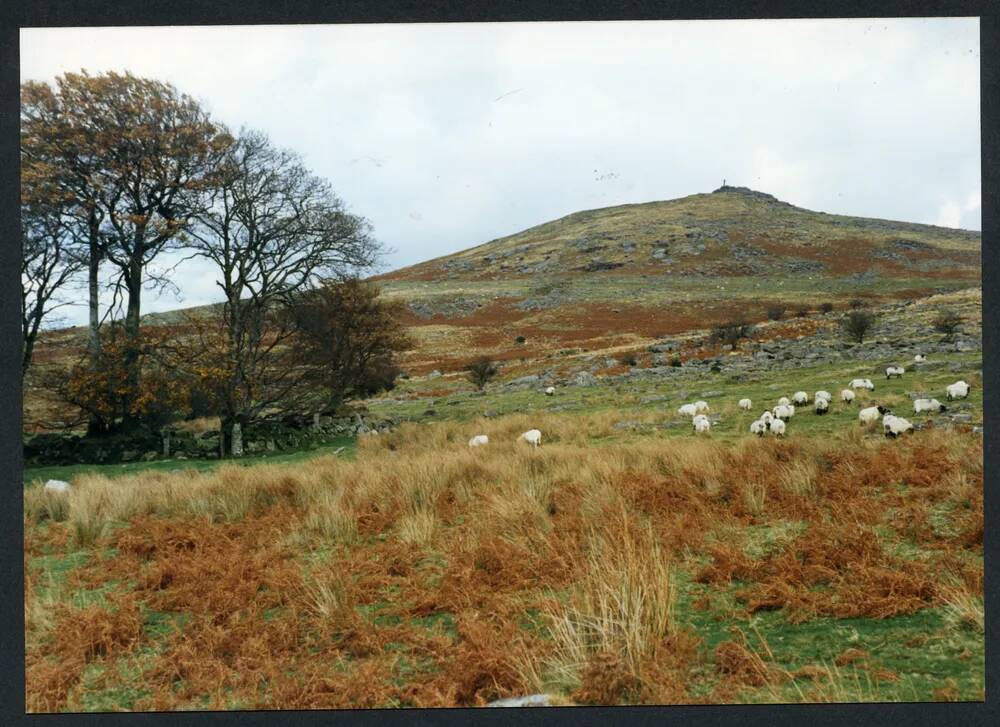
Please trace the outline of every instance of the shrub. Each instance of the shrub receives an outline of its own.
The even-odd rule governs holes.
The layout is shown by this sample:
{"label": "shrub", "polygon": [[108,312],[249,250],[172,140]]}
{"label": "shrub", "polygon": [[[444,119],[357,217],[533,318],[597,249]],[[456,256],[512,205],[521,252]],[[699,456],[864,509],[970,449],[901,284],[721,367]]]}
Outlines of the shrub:
{"label": "shrub", "polygon": [[676,355],[671,358],[669,365],[672,367],[681,367],[682,362],[679,356]]}
{"label": "shrub", "polygon": [[710,337],[712,340],[727,344],[733,349],[737,348],[741,339],[748,339],[752,336],[753,328],[745,319],[739,317],[720,324],[713,327]]}
{"label": "shrub", "polygon": [[483,356],[467,366],[465,370],[467,371],[469,380],[480,390],[484,390],[486,386],[499,372],[499,368],[489,357]]}
{"label": "shrub", "polygon": [[800,318],[806,317],[810,312],[808,308],[803,306],[796,309],[796,316]]}
{"label": "shrub", "polygon": [[620,355],[618,361],[623,365],[633,367],[638,365],[638,358],[634,352],[628,352]]}
{"label": "shrub", "polygon": [[934,330],[943,334],[946,341],[953,340],[956,334],[960,329],[965,319],[955,310],[946,308],[940,311],[933,321]]}
{"label": "shrub", "polygon": [[856,310],[865,307],[866,305],[865,301],[859,298],[854,298],[849,301],[850,308]]}
{"label": "shrub", "polygon": [[829,313],[834,310],[834,306],[832,302],[825,302],[820,305],[820,311],[823,313]]}
{"label": "shrub", "polygon": [[842,326],[848,338],[859,343],[863,341],[875,322],[875,316],[871,313],[867,311],[857,310],[853,310],[842,318]]}
{"label": "shrub", "polygon": [[518,335],[515,339],[515,343],[521,345],[519,344],[524,344],[526,340],[524,336],[522,335]]}
{"label": "shrub", "polygon": [[785,305],[775,304],[768,307],[766,313],[769,320],[776,321],[781,319],[784,315],[786,309]]}

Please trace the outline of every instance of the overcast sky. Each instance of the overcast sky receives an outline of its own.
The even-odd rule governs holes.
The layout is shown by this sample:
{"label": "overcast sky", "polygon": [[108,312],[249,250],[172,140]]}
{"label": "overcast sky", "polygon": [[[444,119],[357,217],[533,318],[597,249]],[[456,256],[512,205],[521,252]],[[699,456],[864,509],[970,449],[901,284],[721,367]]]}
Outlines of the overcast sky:
{"label": "overcast sky", "polygon": [[[396,251],[388,259],[390,269],[453,252],[583,209],[674,198],[717,188],[723,182],[752,187],[804,208],[980,230],[979,35],[978,19],[937,19],[697,21],[40,29],[21,30],[21,79],[51,80],[67,70],[124,71],[168,81],[201,101],[214,117],[235,129],[244,126],[265,130],[277,144],[299,151],[313,171],[329,179],[352,211],[369,218],[379,239]],[[181,296],[146,297],[144,311],[163,310],[219,300],[213,270],[205,263],[187,262],[177,270]],[[66,316],[72,324],[84,321],[83,308]]]}

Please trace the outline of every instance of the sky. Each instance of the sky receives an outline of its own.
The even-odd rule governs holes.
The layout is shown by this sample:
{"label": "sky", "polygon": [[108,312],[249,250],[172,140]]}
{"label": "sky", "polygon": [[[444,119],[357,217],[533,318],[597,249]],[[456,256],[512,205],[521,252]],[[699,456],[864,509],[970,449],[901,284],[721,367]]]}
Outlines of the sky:
{"label": "sky", "polygon": [[[21,79],[51,81],[65,71],[125,71],[170,82],[231,128],[260,128],[278,145],[298,151],[315,174],[328,178],[351,212],[368,218],[378,239],[394,251],[386,257],[386,271],[460,250],[584,209],[675,198],[713,190],[723,183],[752,187],[799,206],[829,212],[981,230],[979,91],[979,24],[976,18],[681,21],[78,28],[21,29]],[[178,264],[172,276],[179,290],[145,296],[145,313],[219,301],[213,267],[192,259]],[[81,324],[87,315],[83,307],[62,309],[65,324]]]}

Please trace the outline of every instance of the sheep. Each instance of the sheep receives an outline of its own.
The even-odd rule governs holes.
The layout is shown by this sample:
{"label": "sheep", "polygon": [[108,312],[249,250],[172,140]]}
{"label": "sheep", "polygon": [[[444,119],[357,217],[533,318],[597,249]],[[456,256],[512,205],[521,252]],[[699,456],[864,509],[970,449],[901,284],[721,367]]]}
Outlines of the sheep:
{"label": "sheep", "polygon": [[893,377],[901,378],[905,372],[904,367],[900,366],[890,366],[885,369],[886,378],[887,380]]}
{"label": "sheep", "polygon": [[891,414],[886,414],[883,418],[883,430],[886,437],[891,437],[896,438],[905,432],[913,430],[913,425],[907,420],[901,417],[895,416]]}
{"label": "sheep", "polygon": [[702,414],[693,419],[694,429],[697,434],[705,434],[709,433],[711,426],[710,420]]}
{"label": "sheep", "polygon": [[536,429],[531,429],[520,435],[519,439],[523,440],[537,448],[539,446],[541,439],[541,431]]}
{"label": "sheep", "polygon": [[777,406],[786,406],[791,404],[791,402],[788,397],[784,397],[779,398],[777,402]]}
{"label": "sheep", "polygon": [[849,389],[843,389],[841,392],[841,396],[842,402],[850,404],[854,401],[856,395],[853,390]]}
{"label": "sheep", "polygon": [[488,444],[489,440],[488,436],[484,434],[479,434],[481,435],[476,435],[471,438],[468,443],[468,447],[475,447],[484,445]]}
{"label": "sheep", "polygon": [[768,430],[768,423],[762,420],[756,420],[750,424],[750,433],[759,436],[763,436]]}
{"label": "sheep", "polygon": [[788,404],[790,405],[780,405],[775,407],[772,411],[775,418],[786,421],[795,415],[795,406]]}
{"label": "sheep", "polygon": [[961,380],[946,387],[947,397],[949,400],[958,399],[963,399],[968,397],[971,386],[963,380]]}
{"label": "sheep", "polygon": [[948,409],[936,399],[916,399],[914,402],[914,413],[918,414],[926,411],[935,412],[942,412]]}
{"label": "sheep", "polygon": [[832,401],[832,395],[827,391],[823,390],[815,391],[814,399],[825,399],[829,402]]}
{"label": "sheep", "polygon": [[869,426],[877,421],[880,417],[888,412],[886,408],[880,405],[863,408],[859,412],[859,422],[864,426]]}
{"label": "sheep", "polygon": [[804,405],[809,403],[809,396],[807,392],[803,391],[798,391],[793,394],[792,399],[795,405]]}
{"label": "sheep", "polygon": [[548,396],[553,396],[555,393],[555,387],[553,386],[549,386],[544,390],[544,394]]}
{"label": "sheep", "polygon": [[785,422],[779,419],[775,419],[770,423],[769,428],[770,432],[776,436],[784,436],[786,430],[786,426]]}
{"label": "sheep", "polygon": [[708,403],[702,400],[694,402],[694,406],[698,414],[707,414],[709,411],[709,407]]}
{"label": "sheep", "polygon": [[824,398],[816,398],[814,404],[814,409],[816,414],[821,415],[828,413],[829,405],[829,401]]}
{"label": "sheep", "polygon": [[915,363],[922,363],[927,361],[926,356],[921,354],[916,354],[913,359]]}
{"label": "sheep", "polygon": [[768,424],[775,418],[771,411],[764,411],[760,417],[760,421],[765,422],[763,423]]}
{"label": "sheep", "polygon": [[857,389],[862,388],[870,390],[874,390],[874,385],[870,379],[853,379],[848,386],[852,389]]}
{"label": "sheep", "polygon": [[741,410],[749,411],[752,407],[752,403],[751,399],[747,398],[739,399],[738,406]]}
{"label": "sheep", "polygon": [[685,404],[680,406],[677,411],[679,415],[685,416],[689,416],[693,417],[698,414],[697,409],[694,404]]}
{"label": "sheep", "polygon": [[59,493],[64,493],[68,492],[71,486],[69,482],[61,480],[50,479],[45,482],[44,487],[44,492]]}

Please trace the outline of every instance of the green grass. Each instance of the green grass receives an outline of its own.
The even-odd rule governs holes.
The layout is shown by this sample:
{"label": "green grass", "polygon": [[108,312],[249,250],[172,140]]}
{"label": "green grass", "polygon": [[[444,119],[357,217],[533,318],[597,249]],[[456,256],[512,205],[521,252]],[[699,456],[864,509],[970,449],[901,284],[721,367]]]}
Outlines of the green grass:
{"label": "green grass", "polygon": [[215,460],[201,460],[197,459],[179,460],[174,459],[116,464],[83,464],[28,467],[24,468],[24,481],[26,486],[35,485],[50,479],[58,479],[68,481],[81,474],[98,474],[113,478],[145,471],[156,471],[167,472],[179,469],[190,469],[198,471],[209,471],[223,464],[239,464],[243,466],[253,466],[259,464],[295,464],[320,456],[332,454],[342,447],[341,457],[354,458],[356,454],[356,440],[352,437],[341,437],[316,448],[285,453],[247,455],[239,459]]}

